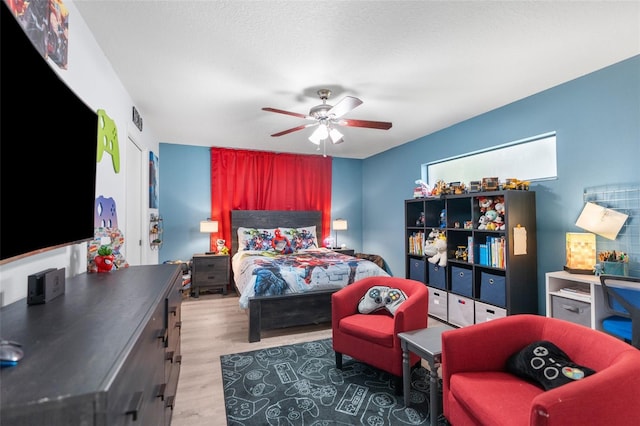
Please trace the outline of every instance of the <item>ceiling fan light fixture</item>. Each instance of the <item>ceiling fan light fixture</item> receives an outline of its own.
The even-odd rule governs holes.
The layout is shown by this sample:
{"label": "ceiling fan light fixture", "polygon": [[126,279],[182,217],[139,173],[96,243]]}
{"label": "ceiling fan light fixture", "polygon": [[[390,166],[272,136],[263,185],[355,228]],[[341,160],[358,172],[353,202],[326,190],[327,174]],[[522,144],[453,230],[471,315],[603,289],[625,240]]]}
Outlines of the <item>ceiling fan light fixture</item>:
{"label": "ceiling fan light fixture", "polygon": [[313,143],[317,145],[319,145],[321,141],[325,140],[329,136],[329,132],[325,123],[320,123],[318,127],[312,134],[309,138],[309,140]]}
{"label": "ceiling fan light fixture", "polygon": [[343,134],[336,129],[337,128],[331,128],[330,132],[329,130],[329,135],[333,144],[337,144],[343,142]]}

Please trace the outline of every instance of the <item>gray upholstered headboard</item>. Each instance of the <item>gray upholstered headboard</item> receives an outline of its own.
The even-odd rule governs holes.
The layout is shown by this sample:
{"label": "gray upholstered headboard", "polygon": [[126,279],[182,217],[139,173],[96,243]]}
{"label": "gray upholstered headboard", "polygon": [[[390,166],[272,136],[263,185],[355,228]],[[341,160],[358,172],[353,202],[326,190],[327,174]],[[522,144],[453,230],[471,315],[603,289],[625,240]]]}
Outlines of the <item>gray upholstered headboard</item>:
{"label": "gray upholstered headboard", "polygon": [[238,240],[237,231],[239,227],[254,228],[265,228],[286,227],[297,228],[311,226],[316,226],[316,232],[320,237],[322,234],[322,215],[321,211],[293,211],[271,210],[233,210],[231,213],[232,238],[231,236],[231,253],[236,254],[238,247]]}

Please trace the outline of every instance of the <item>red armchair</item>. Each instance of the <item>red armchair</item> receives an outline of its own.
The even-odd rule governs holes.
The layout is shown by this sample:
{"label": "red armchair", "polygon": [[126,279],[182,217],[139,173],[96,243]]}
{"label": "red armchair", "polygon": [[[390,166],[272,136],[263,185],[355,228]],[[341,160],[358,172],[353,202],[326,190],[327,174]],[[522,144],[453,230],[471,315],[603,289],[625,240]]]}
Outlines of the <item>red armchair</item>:
{"label": "red armchair", "polygon": [[[519,314],[442,333],[443,408],[445,417],[453,426],[474,425],[535,425],[539,426],[596,425],[640,425],[640,406],[637,399],[640,394],[640,351],[624,342],[603,332],[562,320],[538,315]],[[508,372],[506,366],[508,357],[537,340],[548,340],[560,347],[574,363],[594,369],[597,373],[577,381],[565,384],[547,391]]]}
{"label": "red armchair", "polygon": [[[369,277],[358,281],[332,294],[332,334],[337,368],[342,369],[342,354],[346,355],[396,376],[396,393],[402,392],[402,351],[398,333],[427,327],[428,301],[428,291],[425,285],[418,281],[395,277]],[[358,313],[359,300],[374,286],[385,286],[402,290],[408,298],[397,309],[394,316],[384,308],[367,314]],[[417,363],[420,359],[417,355],[411,354],[410,365]]]}

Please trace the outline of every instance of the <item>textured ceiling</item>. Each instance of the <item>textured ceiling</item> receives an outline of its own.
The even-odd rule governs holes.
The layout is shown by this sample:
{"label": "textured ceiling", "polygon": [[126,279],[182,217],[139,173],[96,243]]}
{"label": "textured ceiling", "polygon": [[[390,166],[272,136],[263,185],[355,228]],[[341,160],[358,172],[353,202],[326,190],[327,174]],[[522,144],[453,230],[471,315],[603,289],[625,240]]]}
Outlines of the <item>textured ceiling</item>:
{"label": "textured ceiling", "polygon": [[628,58],[640,54],[640,1],[165,1],[80,1],[73,1],[143,116],[144,122],[162,142],[313,154],[319,152],[307,139],[313,129],[306,129],[276,138],[269,135],[308,122],[301,118],[262,111],[261,107],[272,107],[306,114],[312,106],[320,103],[315,91],[326,87],[334,92],[328,104],[335,104],[346,95],[356,96],[365,102],[344,118],[393,122],[391,130],[340,127],[346,142],[327,146],[326,153],[338,157],[365,158]]}

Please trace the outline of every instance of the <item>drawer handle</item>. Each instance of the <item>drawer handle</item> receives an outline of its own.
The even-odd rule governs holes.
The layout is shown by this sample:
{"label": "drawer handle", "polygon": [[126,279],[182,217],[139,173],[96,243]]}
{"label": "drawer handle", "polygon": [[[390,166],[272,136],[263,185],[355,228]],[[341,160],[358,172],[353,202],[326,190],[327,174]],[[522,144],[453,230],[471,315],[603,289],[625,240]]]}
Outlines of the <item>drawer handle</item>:
{"label": "drawer handle", "polygon": [[175,306],[170,308],[170,313],[172,313],[175,317],[177,314],[177,306]]}
{"label": "drawer handle", "polygon": [[181,355],[177,355],[175,359],[175,361],[177,364],[181,364],[182,357]]}
{"label": "drawer handle", "polygon": [[492,279],[489,279],[488,281],[490,285],[494,284],[494,279],[490,278]]}
{"label": "drawer handle", "polygon": [[143,392],[139,391],[139,392],[134,393],[130,402],[129,407],[130,407],[126,413],[126,415],[132,415],[132,420],[137,422],[138,414],[142,406],[143,398]]}
{"label": "drawer handle", "polygon": [[161,330],[160,330],[157,337],[159,339],[164,343],[165,342],[168,340],[168,330],[169,329],[165,328]]}
{"label": "drawer handle", "polygon": [[160,400],[164,400],[164,397],[166,388],[166,384],[164,383],[158,386],[158,391],[156,395],[156,397],[162,399]]}
{"label": "drawer handle", "polygon": [[576,306],[569,305],[565,304],[564,304],[560,306],[564,309],[571,312],[580,314],[581,313],[583,312],[583,309]]}
{"label": "drawer handle", "polygon": [[464,277],[464,272],[459,272],[459,277]]}
{"label": "drawer handle", "polygon": [[170,361],[173,363],[174,351],[169,351],[171,352],[167,352],[166,355],[165,360]]}
{"label": "drawer handle", "polygon": [[182,322],[181,321],[177,321],[176,323],[175,321],[175,328],[176,328],[180,329],[181,327]]}
{"label": "drawer handle", "polygon": [[171,397],[167,397],[166,401],[165,408],[171,408],[173,411],[174,406],[175,396],[169,396]]}

